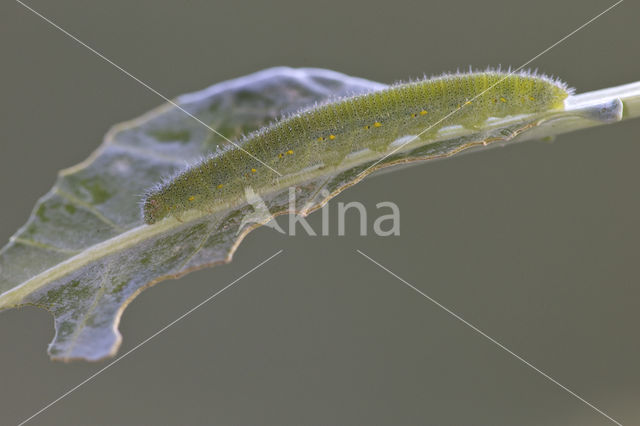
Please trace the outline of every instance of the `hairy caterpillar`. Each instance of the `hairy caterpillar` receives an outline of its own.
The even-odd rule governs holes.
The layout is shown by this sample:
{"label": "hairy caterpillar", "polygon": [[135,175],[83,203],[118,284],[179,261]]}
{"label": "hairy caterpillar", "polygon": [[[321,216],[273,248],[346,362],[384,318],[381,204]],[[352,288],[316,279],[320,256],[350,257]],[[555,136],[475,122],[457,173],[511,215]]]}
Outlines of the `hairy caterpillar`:
{"label": "hairy caterpillar", "polygon": [[[142,202],[144,223],[152,224],[170,215],[177,215],[190,209],[209,210],[217,203],[228,203],[243,197],[245,186],[251,186],[258,193],[282,184],[289,176],[307,174],[311,177],[320,170],[326,173],[339,168],[351,154],[366,150],[376,153],[379,158],[383,157],[394,141],[417,135],[421,142],[427,143],[445,126],[459,125],[472,129],[481,129],[488,118],[549,112],[563,109],[564,101],[572,92],[565,84],[558,80],[528,72],[509,73],[489,70],[485,72],[473,72],[444,75],[419,81],[395,85],[380,91],[344,98],[305,110],[248,135],[240,143],[241,147],[266,163],[268,167],[236,148],[226,149],[190,167],[148,191]],[[282,177],[272,171],[270,167],[280,172]],[[456,109],[456,113],[446,116]]]}

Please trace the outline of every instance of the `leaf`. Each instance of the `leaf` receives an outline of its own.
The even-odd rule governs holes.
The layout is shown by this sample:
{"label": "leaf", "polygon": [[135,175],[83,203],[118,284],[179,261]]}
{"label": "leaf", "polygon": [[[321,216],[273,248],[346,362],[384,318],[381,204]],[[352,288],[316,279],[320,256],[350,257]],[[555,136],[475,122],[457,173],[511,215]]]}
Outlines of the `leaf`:
{"label": "leaf", "polygon": [[[123,310],[142,290],[164,279],[175,278],[194,270],[230,261],[234,251],[246,234],[277,215],[294,211],[306,215],[371,172],[391,165],[449,156],[473,147],[482,147],[492,142],[522,139],[527,134],[543,136],[560,132],[557,123],[545,133],[528,132],[556,119],[573,114],[570,129],[575,128],[576,117],[593,115],[597,108],[619,117],[620,100],[608,102],[552,117],[526,116],[502,120],[480,132],[456,128],[443,132],[435,142],[426,145],[412,144],[379,162],[374,159],[358,166],[309,181],[294,182],[292,201],[287,187],[259,197],[247,190],[247,201],[221,211],[185,215],[181,220],[169,219],[150,226],[143,224],[139,209],[140,196],[147,188],[191,162],[211,152],[226,141],[172,105],[164,105],[135,120],[115,126],[97,151],[84,162],[61,172],[52,190],[38,201],[29,220],[0,252],[0,309],[31,305],[46,308],[55,318],[55,336],[47,351],[56,360],[98,360],[115,354],[121,341],[117,326]],[[381,89],[384,85],[325,70],[274,68],[179,97],[176,103],[232,140],[269,123],[278,117],[332,97]]]}
{"label": "leaf", "polygon": [[[38,201],[29,220],[0,252],[0,309],[28,305],[40,306],[52,313],[55,320],[55,336],[48,349],[52,359],[63,360],[77,359],[96,360],[115,354],[121,341],[117,325],[124,308],[141,290],[163,279],[179,276],[196,269],[230,260],[236,245],[244,236],[236,233],[242,211],[221,212],[213,217],[162,228],[143,226],[139,204],[141,194],[159,180],[212,151],[225,141],[175,107],[164,105],[132,121],[115,126],[95,153],[83,163],[60,172],[53,189]],[[296,70],[285,68],[274,68],[228,82],[215,85],[199,92],[180,96],[175,102],[232,140],[265,125],[279,117],[328,98],[383,88],[380,84],[324,70]]]}

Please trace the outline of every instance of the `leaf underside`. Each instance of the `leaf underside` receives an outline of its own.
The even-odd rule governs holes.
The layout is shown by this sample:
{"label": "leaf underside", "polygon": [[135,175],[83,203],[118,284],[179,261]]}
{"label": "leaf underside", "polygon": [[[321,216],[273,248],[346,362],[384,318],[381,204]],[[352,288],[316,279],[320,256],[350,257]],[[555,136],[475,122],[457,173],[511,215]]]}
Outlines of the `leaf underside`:
{"label": "leaf underside", "polygon": [[[115,354],[122,340],[117,328],[123,309],[143,289],[164,279],[177,277],[194,270],[230,261],[235,249],[244,236],[259,223],[290,211],[288,188],[262,197],[269,211],[250,224],[242,220],[256,214],[252,206],[246,203],[221,211],[183,221],[170,220],[154,226],[144,226],[140,215],[139,196],[163,177],[174,173],[185,165],[207,155],[226,141],[168,103],[132,121],[115,126],[108,134],[99,149],[85,162],[61,172],[52,190],[38,201],[29,220],[0,252],[0,309],[29,305],[45,308],[54,315],[55,336],[48,349],[51,358],[58,360],[99,360]],[[268,124],[279,117],[330,98],[381,89],[384,85],[326,70],[273,68],[177,98],[176,103],[232,140]],[[390,156],[367,172],[393,164],[452,155],[463,149],[489,141],[509,139],[532,123],[520,123],[513,128],[501,129],[499,134],[489,132],[440,141]],[[372,162],[355,168],[296,184],[296,211],[306,213],[312,211],[342,190],[361,179],[361,174]],[[331,195],[320,195],[326,189]]]}

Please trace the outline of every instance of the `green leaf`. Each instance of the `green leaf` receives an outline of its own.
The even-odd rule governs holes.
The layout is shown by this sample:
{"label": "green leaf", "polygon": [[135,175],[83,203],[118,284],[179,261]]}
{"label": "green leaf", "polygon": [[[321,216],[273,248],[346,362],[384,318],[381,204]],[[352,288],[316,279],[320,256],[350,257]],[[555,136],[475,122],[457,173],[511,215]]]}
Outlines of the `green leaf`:
{"label": "green leaf", "polygon": [[[52,190],[38,201],[29,220],[0,252],[0,309],[29,305],[45,308],[54,315],[56,334],[49,347],[49,355],[56,360],[98,360],[115,354],[121,341],[117,326],[123,310],[142,290],[164,279],[175,278],[194,270],[230,261],[235,249],[247,233],[278,215],[294,211],[304,215],[318,208],[330,198],[375,170],[391,165],[449,156],[471,147],[483,147],[489,143],[545,136],[620,119],[620,99],[611,96],[596,105],[580,106],[552,117],[526,116],[502,120],[478,132],[455,128],[443,132],[436,141],[426,144],[412,143],[381,161],[373,158],[354,167],[307,181],[295,182],[295,204],[290,205],[289,187],[261,196],[264,205],[261,209],[247,192],[247,200],[229,208],[211,213],[186,214],[178,220],[168,219],[151,226],[142,224],[139,205],[141,194],[155,183],[228,142],[172,105],[164,105],[135,120],[115,126],[95,153],[83,163],[61,172]],[[274,68],[179,97],[176,103],[232,141],[284,115],[332,97],[381,89],[384,85],[325,70]]]}

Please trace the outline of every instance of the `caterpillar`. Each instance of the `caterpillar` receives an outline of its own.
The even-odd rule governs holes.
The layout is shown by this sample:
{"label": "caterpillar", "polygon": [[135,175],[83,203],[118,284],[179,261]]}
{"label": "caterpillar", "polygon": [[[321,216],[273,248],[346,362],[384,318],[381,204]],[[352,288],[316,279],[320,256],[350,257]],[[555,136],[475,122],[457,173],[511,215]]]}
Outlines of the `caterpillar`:
{"label": "caterpillar", "polygon": [[[557,79],[527,71],[512,73],[496,70],[487,71],[448,74],[412,82],[396,84],[384,90],[343,98],[304,110],[247,135],[238,143],[243,149],[232,147],[221,151],[189,167],[150,189],[142,199],[142,214],[145,224],[152,224],[168,216],[175,216],[192,209],[209,210],[218,203],[229,203],[242,197],[245,186],[250,186],[258,193],[279,186],[288,176],[330,172],[336,170],[354,154],[368,149],[381,159],[389,150],[393,142],[413,137],[425,144],[434,139],[438,131],[447,126],[457,125],[480,131],[488,118],[549,112],[564,109],[564,100],[573,92],[566,84]],[[247,151],[263,162],[248,156]]]}

